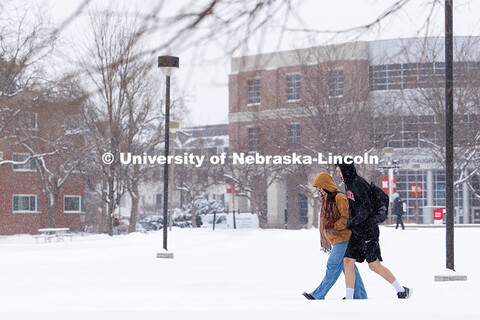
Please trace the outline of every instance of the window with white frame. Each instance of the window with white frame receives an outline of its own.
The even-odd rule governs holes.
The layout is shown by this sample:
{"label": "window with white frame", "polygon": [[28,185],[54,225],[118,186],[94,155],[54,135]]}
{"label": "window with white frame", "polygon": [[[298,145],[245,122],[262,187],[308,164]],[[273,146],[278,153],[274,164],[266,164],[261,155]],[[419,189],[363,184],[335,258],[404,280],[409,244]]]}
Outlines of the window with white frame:
{"label": "window with white frame", "polygon": [[298,73],[296,74],[289,74],[286,76],[287,84],[287,93],[286,91],[287,97],[287,101],[296,101],[300,100],[301,92],[300,74]]}
{"label": "window with white frame", "polygon": [[248,104],[260,104],[261,99],[260,98],[260,78],[252,78],[254,79],[249,79],[247,80],[248,100]]}
{"label": "window with white frame", "polygon": [[290,124],[288,130],[288,138],[287,136],[288,143],[293,144],[300,143],[301,137],[301,128],[300,124],[296,123],[297,124]]}
{"label": "window with white frame", "polygon": [[72,195],[65,195],[64,198],[64,212],[67,213],[79,213],[84,212],[83,207],[83,198],[82,196]]}
{"label": "window with white frame", "polygon": [[[31,159],[24,164],[14,164],[13,166],[13,170],[16,171],[35,171],[34,161]],[[18,162],[24,162],[29,156],[29,154],[19,153],[13,153],[12,158],[13,161]]]}
{"label": "window with white frame", "polygon": [[248,147],[249,151],[259,151],[260,143],[260,128],[258,127],[249,127],[248,130]]}
{"label": "window with white frame", "polygon": [[12,208],[14,213],[38,213],[39,211],[39,197],[36,195],[13,195],[13,208]]}
{"label": "window with white frame", "polygon": [[332,97],[342,97],[344,93],[344,80],[343,69],[338,68],[340,69],[333,69],[329,70],[329,96]]}

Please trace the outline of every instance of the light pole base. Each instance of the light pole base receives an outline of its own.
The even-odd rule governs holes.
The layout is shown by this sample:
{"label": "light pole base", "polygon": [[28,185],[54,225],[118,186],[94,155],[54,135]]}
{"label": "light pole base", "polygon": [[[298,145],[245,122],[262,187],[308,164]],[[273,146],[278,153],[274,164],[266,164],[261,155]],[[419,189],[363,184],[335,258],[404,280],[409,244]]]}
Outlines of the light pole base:
{"label": "light pole base", "polygon": [[436,282],[455,281],[467,281],[467,276],[463,274],[455,272],[455,271],[448,269],[446,269],[446,271],[440,274],[434,276],[434,281]]}
{"label": "light pole base", "polygon": [[173,259],[174,257],[174,256],[173,252],[159,252],[161,253],[157,253],[156,257],[158,258]]}

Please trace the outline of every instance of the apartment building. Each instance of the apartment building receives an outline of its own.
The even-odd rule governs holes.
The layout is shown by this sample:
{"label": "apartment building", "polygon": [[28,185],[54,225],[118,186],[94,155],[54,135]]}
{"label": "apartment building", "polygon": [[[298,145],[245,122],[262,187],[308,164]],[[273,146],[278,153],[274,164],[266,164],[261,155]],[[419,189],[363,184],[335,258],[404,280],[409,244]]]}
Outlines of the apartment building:
{"label": "apartment building", "polygon": [[[4,235],[21,234],[35,234],[39,228],[52,227],[67,227],[73,230],[82,230],[82,217],[85,213],[84,206],[84,193],[85,185],[80,175],[69,167],[75,161],[70,161],[72,156],[65,151],[68,146],[72,149],[82,143],[81,133],[78,129],[79,121],[76,110],[72,107],[58,101],[49,106],[47,100],[39,99],[33,100],[26,97],[18,97],[4,103],[1,107],[0,161],[0,234]],[[55,201],[54,195],[46,190],[53,185],[60,186],[56,199],[57,203],[56,210],[51,211],[50,218],[48,212],[49,203]],[[41,166],[40,173],[37,166]],[[8,163],[13,160],[15,164]]]}

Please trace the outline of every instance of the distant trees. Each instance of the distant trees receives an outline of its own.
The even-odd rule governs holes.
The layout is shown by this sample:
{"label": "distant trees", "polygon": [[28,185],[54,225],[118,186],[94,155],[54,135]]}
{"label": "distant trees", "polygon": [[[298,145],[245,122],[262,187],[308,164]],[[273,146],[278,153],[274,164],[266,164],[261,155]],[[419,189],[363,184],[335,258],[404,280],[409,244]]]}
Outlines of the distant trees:
{"label": "distant trees", "polygon": [[[112,217],[122,197],[128,194],[132,200],[130,216],[130,232],[135,231],[140,199],[139,184],[149,177],[148,171],[153,170],[152,166],[134,164],[122,165],[118,161],[120,152],[129,152],[133,154],[158,154],[162,152],[164,115],[160,77],[152,75],[156,70],[154,57],[145,53],[143,36],[147,30],[147,22],[137,14],[112,8],[102,9],[90,8],[88,26],[85,30],[85,37],[76,39],[74,49],[78,58],[76,67],[69,62],[61,66],[70,73],[62,78],[55,79],[45,63],[54,49],[56,39],[69,20],[56,29],[50,25],[43,10],[8,1],[1,4],[0,43],[0,142],[9,143],[14,140],[28,155],[21,159],[0,159],[0,165],[30,165],[36,168],[48,206],[48,226],[54,226],[58,192],[72,174],[81,172],[88,186],[102,201],[103,218],[88,219],[103,224],[108,233],[112,234]],[[48,126],[41,121],[41,132],[28,128],[37,121],[39,114],[60,125]],[[183,116],[183,99],[175,98],[171,106],[174,110],[172,119]],[[112,153],[116,160],[107,164],[102,161],[102,155],[107,152]],[[86,7],[82,5],[72,18]],[[57,62],[63,57],[57,56],[53,59]]]}
{"label": "distant trees", "polygon": [[[139,207],[139,184],[148,177],[149,165],[119,165],[119,152],[158,154],[163,146],[163,123],[161,85],[151,73],[155,68],[155,58],[149,54],[172,46],[185,47],[198,45],[213,37],[225,36],[226,53],[231,54],[246,45],[252,36],[264,32],[271,21],[280,15],[294,13],[297,5],[290,1],[241,1],[209,0],[201,3],[189,2],[167,19],[160,3],[145,15],[128,13],[118,8],[90,9],[89,23],[85,29],[86,38],[78,39],[81,45],[75,49],[80,59],[74,84],[69,78],[53,79],[45,67],[62,29],[90,4],[84,1],[75,13],[58,28],[52,27],[40,8],[33,8],[8,0],[0,3],[0,140],[13,138],[29,153],[25,159],[1,159],[0,164],[34,164],[42,182],[42,186],[49,203],[49,225],[54,224],[55,195],[72,173],[80,169],[89,186],[101,199],[108,234],[112,234],[112,217],[123,195],[128,194],[132,200],[130,231],[134,231]],[[232,151],[245,150],[267,154],[287,154],[295,151],[312,155],[321,151],[337,153],[370,151],[373,124],[371,107],[368,102],[367,65],[353,59],[344,70],[338,64],[344,52],[332,48],[321,54],[317,51],[309,52],[309,62],[299,55],[298,59],[302,78],[302,99],[296,102],[296,108],[281,108],[286,92],[269,92],[271,96],[282,96],[271,105],[275,121],[255,106],[250,107],[253,117],[243,146],[233,146]],[[221,167],[205,165],[201,169],[186,165],[177,171],[176,188],[182,189],[191,204],[203,194],[205,189],[219,181],[227,174],[238,180],[254,211],[259,214],[261,224],[265,226],[267,214],[264,205],[269,186],[277,180],[287,179],[295,185],[294,191],[310,196],[309,182],[319,170],[330,169],[301,166],[260,165],[237,167],[225,172]],[[474,182],[478,177],[478,169],[466,170],[479,167],[478,107],[480,98],[478,91],[478,66],[470,65],[468,55],[479,50],[460,49],[465,58],[458,65],[465,75],[458,79],[457,141],[456,166],[461,173],[457,184],[467,180],[471,189],[475,190]],[[432,130],[425,130],[419,141],[442,160],[443,145],[438,137],[442,134],[443,88],[418,87],[415,94],[406,90],[400,91],[399,97],[414,115],[434,120]],[[29,123],[28,108],[48,104],[47,113],[52,120],[64,117],[64,126],[48,128],[48,136],[41,138],[25,128]],[[382,20],[402,9],[411,0],[403,0],[388,6],[379,18],[355,30],[362,32],[380,24]],[[145,35],[157,30],[166,30],[153,49],[144,46]],[[116,161],[106,164],[100,159],[105,152],[111,152]],[[174,101],[175,115],[182,114],[182,100]],[[303,29],[294,31],[322,34],[327,31]],[[442,4],[434,0],[427,8],[433,9]],[[282,33],[288,29],[285,24],[276,26]],[[424,68],[419,65],[417,72],[424,74]],[[419,52],[429,54],[426,47]],[[195,212],[191,219],[195,225]]]}

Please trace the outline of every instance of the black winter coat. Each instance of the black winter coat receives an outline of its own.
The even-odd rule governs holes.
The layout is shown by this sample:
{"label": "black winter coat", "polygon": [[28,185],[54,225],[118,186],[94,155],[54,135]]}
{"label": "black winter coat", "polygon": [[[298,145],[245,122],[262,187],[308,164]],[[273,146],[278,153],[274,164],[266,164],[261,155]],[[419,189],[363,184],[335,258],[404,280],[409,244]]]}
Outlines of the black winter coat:
{"label": "black winter coat", "polygon": [[352,231],[353,234],[363,239],[369,239],[378,238],[379,234],[379,229],[373,214],[373,207],[370,199],[371,191],[371,186],[361,177],[357,175],[355,167],[353,164],[340,164],[339,166],[341,170],[346,187],[346,193],[349,205],[349,217],[347,223],[347,228]]}
{"label": "black winter coat", "polygon": [[392,214],[401,217],[403,214],[403,202],[400,197],[396,197],[393,203]]}

